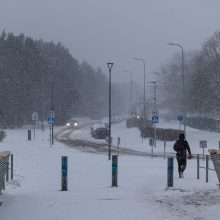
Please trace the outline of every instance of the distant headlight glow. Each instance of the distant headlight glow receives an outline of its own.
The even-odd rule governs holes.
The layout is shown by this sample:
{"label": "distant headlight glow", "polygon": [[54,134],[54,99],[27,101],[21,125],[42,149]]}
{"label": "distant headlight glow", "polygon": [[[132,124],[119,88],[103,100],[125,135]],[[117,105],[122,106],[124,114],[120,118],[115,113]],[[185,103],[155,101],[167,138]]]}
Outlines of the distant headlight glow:
{"label": "distant headlight glow", "polygon": [[66,126],[70,126],[70,123],[67,123]]}

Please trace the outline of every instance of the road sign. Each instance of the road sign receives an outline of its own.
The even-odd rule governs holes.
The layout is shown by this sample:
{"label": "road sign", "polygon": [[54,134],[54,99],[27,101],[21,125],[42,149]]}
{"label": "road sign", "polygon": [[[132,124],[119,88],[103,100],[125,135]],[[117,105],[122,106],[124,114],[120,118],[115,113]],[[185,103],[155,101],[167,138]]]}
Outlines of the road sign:
{"label": "road sign", "polygon": [[152,123],[159,123],[159,119],[158,115],[153,115],[152,118]]}
{"label": "road sign", "polygon": [[32,118],[33,121],[37,121],[38,119],[38,113],[37,112],[33,112],[32,117]]}
{"label": "road sign", "polygon": [[149,140],[149,146],[154,146],[154,140],[155,139],[151,138]]}
{"label": "road sign", "polygon": [[55,116],[55,111],[50,111],[50,115],[53,119]]}
{"label": "road sign", "polygon": [[158,115],[158,111],[152,111],[152,115]]}
{"label": "road sign", "polygon": [[207,148],[207,140],[200,140],[200,148]]}
{"label": "road sign", "polygon": [[178,115],[178,117],[177,117],[179,121],[182,121],[183,119],[183,115]]}
{"label": "road sign", "polygon": [[48,124],[54,124],[54,117],[48,116]]}

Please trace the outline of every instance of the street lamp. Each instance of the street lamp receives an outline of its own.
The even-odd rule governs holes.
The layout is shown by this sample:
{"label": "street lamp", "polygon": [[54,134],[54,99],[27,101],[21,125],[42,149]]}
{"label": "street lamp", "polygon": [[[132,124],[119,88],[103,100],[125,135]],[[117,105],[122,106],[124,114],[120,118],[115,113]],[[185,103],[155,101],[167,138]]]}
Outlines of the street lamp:
{"label": "street lamp", "polygon": [[[147,83],[155,84],[154,85],[154,99],[153,97],[154,103],[153,112],[152,117],[154,117],[156,115],[158,117],[157,113],[158,115],[156,108],[156,82],[154,81],[150,82]],[[156,123],[158,122],[153,122],[154,130],[154,147],[156,147]]]}
{"label": "street lamp", "polygon": [[130,84],[131,88],[130,101],[131,101],[130,106],[131,110],[130,111],[131,117],[132,115],[132,111],[133,113],[132,108],[132,92],[133,94],[132,89],[132,72],[128,70],[124,70],[124,72],[126,72],[130,73],[131,79]]}
{"label": "street lamp", "polygon": [[168,43],[168,45],[175,46],[179,47],[181,49],[182,55],[182,97],[183,101],[182,99],[183,104],[182,108],[183,114],[183,118],[184,132],[185,138],[186,136],[186,122],[185,124],[186,120],[185,122],[186,118],[185,105],[185,80],[184,65],[184,52],[183,48],[180,44],[174,43]]}
{"label": "street lamp", "polygon": [[107,64],[109,71],[109,138],[108,142],[109,148],[109,160],[111,160],[111,70],[113,66],[114,63],[107,63]]}
{"label": "street lamp", "polygon": [[137,60],[142,61],[144,65],[144,104],[143,102],[144,106],[144,119],[143,117],[144,121],[144,128],[146,128],[146,111],[145,102],[146,104],[145,95],[145,60],[144,59],[135,57],[134,59]]}

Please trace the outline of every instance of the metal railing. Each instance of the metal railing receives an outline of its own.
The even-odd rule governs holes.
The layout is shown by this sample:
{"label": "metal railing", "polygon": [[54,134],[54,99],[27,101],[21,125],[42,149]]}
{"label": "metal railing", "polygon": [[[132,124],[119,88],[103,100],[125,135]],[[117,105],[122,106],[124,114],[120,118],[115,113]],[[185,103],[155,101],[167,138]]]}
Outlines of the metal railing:
{"label": "metal railing", "polygon": [[[11,179],[13,179],[13,153],[12,155],[10,151],[3,151],[5,152],[0,152],[0,194],[1,192],[1,191],[5,189],[5,182],[9,180],[9,168],[11,171]],[[11,158],[11,163],[9,163],[9,161]],[[10,164],[10,169],[9,167]]]}
{"label": "metal railing", "polygon": [[210,149],[209,151],[211,159],[213,163],[218,179],[219,183],[219,188],[220,186],[220,150],[214,150]]}

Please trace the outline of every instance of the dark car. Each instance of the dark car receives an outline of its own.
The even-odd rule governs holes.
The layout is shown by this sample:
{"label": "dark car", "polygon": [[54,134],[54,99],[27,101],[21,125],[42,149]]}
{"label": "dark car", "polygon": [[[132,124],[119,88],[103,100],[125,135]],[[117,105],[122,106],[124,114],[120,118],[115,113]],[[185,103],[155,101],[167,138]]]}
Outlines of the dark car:
{"label": "dark car", "polygon": [[94,137],[95,137],[96,130],[99,128],[105,128],[106,127],[105,124],[101,123],[96,123],[98,124],[93,124],[91,127],[91,136]]}
{"label": "dark car", "polygon": [[104,138],[108,137],[109,132],[108,129],[109,128],[105,128],[104,127],[100,128],[97,128],[95,133],[94,136],[96,139],[106,139]]}

